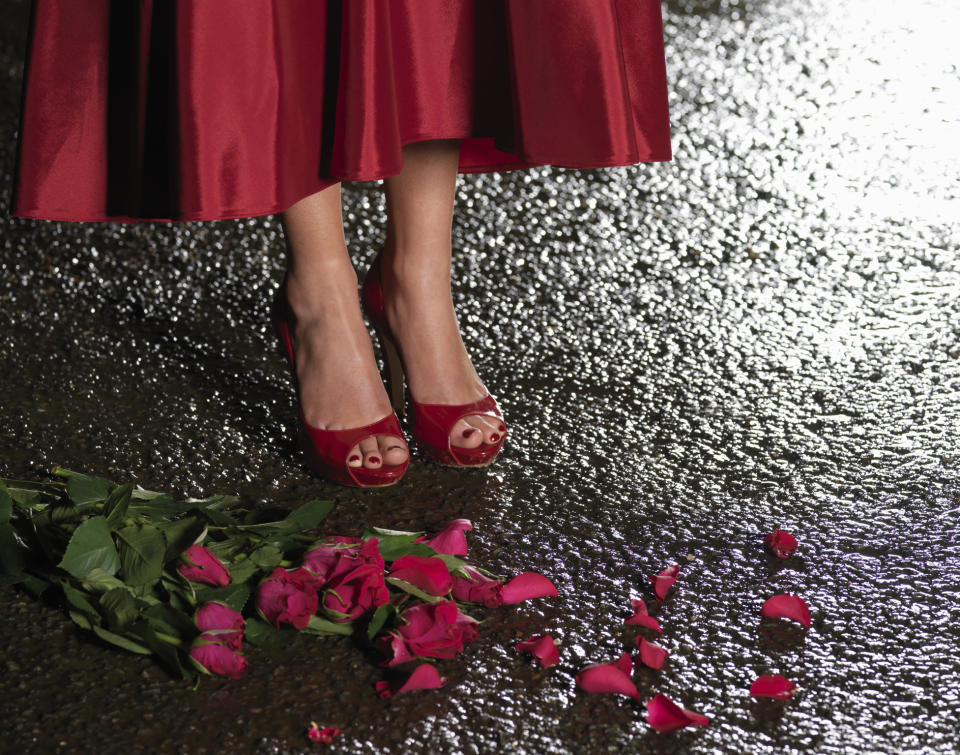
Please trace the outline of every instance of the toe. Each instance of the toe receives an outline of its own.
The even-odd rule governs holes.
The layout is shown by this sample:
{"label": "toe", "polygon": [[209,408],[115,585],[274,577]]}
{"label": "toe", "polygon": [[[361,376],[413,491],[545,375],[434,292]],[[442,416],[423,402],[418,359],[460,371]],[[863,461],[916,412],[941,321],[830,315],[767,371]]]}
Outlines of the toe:
{"label": "toe", "polygon": [[495,418],[483,415],[475,415],[470,418],[471,422],[481,430],[484,444],[493,445],[499,442],[503,435],[505,429],[502,422]]}
{"label": "toe", "polygon": [[363,467],[370,469],[377,469],[381,467],[383,463],[376,436],[364,439],[360,443],[360,449],[363,455]]}
{"label": "toe", "polygon": [[348,454],[347,459],[347,465],[351,467],[360,467],[363,463],[361,450],[359,445],[352,448]]}
{"label": "toe", "polygon": [[483,443],[483,435],[481,429],[474,423],[472,423],[473,417],[468,417],[457,422],[453,427],[450,434],[451,444],[458,447],[465,448],[475,448],[479,446]]}
{"label": "toe", "polygon": [[395,466],[400,465],[407,461],[409,455],[406,443],[401,439],[396,436],[390,435],[377,436],[378,445],[384,464],[391,466]]}

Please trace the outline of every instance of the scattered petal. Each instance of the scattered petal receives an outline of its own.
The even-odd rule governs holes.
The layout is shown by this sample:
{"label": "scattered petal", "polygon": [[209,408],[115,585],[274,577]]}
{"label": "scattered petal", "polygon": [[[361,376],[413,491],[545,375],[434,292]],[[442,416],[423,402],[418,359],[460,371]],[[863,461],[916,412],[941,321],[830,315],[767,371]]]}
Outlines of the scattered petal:
{"label": "scattered petal", "polygon": [[[641,696],[629,675],[629,670],[632,666],[629,655],[625,653],[616,662],[601,664],[593,664],[585,667],[576,675],[576,684],[579,688],[588,693],[604,693],[621,694],[639,701]],[[627,658],[628,670],[624,671],[622,664],[624,656]]]}
{"label": "scattered petal", "polygon": [[647,666],[654,669],[660,669],[666,658],[669,657],[669,652],[664,648],[658,645],[648,642],[642,637],[637,637],[637,647],[639,651],[638,661]]}
{"label": "scattered petal", "polygon": [[384,681],[376,683],[376,688],[381,698],[389,698],[404,692],[419,690],[437,689],[442,687],[449,681],[447,677],[441,677],[435,666],[428,663],[423,663],[416,668],[406,679],[402,684],[396,687],[389,682]]}
{"label": "scattered petal", "polygon": [[661,602],[665,599],[667,591],[671,588],[678,576],[681,568],[680,564],[675,564],[658,574],[649,578],[653,586],[655,596],[657,600]]}
{"label": "scattered petal", "polygon": [[438,557],[424,557],[412,555],[406,555],[394,561],[390,572],[389,577],[401,580],[413,585],[429,595],[438,596],[443,596],[450,592],[453,586],[453,579],[445,562]]}
{"label": "scattered petal", "polygon": [[683,709],[663,694],[658,694],[647,703],[647,721],[656,732],[671,732],[689,726],[707,726],[710,720],[705,716]]}
{"label": "scattered petal", "polygon": [[545,634],[532,636],[528,639],[517,644],[515,648],[517,652],[526,652],[531,654],[539,663],[542,667],[546,668],[554,666],[559,663],[559,654],[556,642],[550,635]]}
{"label": "scattered petal", "polygon": [[514,604],[538,597],[557,596],[558,592],[555,587],[548,579],[537,573],[531,572],[525,572],[516,576],[504,585],[501,592],[502,603],[507,605]]}
{"label": "scattered petal", "polygon": [[455,519],[449,523],[438,534],[431,538],[424,536],[418,538],[413,542],[426,544],[439,554],[454,555],[466,555],[468,549],[464,532],[472,530],[472,523],[466,519]]}
{"label": "scattered petal", "polygon": [[804,600],[798,596],[787,594],[778,594],[766,600],[761,609],[762,616],[769,618],[784,618],[796,621],[808,629],[811,624],[811,619],[808,607]]}
{"label": "scattered petal", "polygon": [[780,558],[785,558],[792,554],[796,549],[798,544],[795,538],[790,533],[777,529],[765,537],[764,543],[770,550],[775,555]]}
{"label": "scattered petal", "polygon": [[623,652],[617,660],[613,662],[616,667],[629,677],[633,669],[633,659],[627,652]]}
{"label": "scattered petal", "polygon": [[631,600],[631,605],[635,612],[633,615],[624,621],[624,625],[641,626],[651,629],[659,634],[662,630],[657,620],[649,615],[644,601],[640,599]]}
{"label": "scattered petal", "polygon": [[788,700],[792,698],[797,687],[798,686],[781,675],[766,675],[758,677],[752,684],[749,691],[751,696],[756,697],[765,697],[783,701]]}
{"label": "scattered petal", "polygon": [[340,729],[329,727],[320,729],[315,722],[311,722],[310,726],[307,732],[307,736],[311,741],[321,743],[328,744],[332,743],[333,738],[340,733]]}

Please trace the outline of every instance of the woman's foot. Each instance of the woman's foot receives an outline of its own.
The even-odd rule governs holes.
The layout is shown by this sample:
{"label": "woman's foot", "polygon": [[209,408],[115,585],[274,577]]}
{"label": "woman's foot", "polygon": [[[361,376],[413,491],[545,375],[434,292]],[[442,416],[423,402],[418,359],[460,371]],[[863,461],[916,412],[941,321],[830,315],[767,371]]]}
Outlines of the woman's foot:
{"label": "woman's foot", "polygon": [[[382,255],[381,278],[386,319],[403,359],[405,375],[411,396],[418,404],[470,404],[486,396],[487,392],[476,372],[463,344],[451,296],[450,283],[450,245],[431,253],[421,247],[415,255],[399,249],[394,241],[388,237]],[[470,415],[455,423],[450,433],[450,445],[470,449],[497,444],[505,432],[505,425],[497,419],[483,415]]]}
{"label": "woman's foot", "polygon": [[[357,293],[357,278],[344,248],[343,255],[331,255],[321,264],[313,264],[306,273],[294,269],[287,275],[286,294],[293,317],[292,343],[294,351],[301,408],[306,422],[319,429],[332,430],[355,428],[370,424],[393,413],[378,371],[369,335],[363,321]],[[362,441],[348,452],[347,461],[348,466],[372,469],[403,464],[409,456],[405,440],[391,435],[379,435]]]}

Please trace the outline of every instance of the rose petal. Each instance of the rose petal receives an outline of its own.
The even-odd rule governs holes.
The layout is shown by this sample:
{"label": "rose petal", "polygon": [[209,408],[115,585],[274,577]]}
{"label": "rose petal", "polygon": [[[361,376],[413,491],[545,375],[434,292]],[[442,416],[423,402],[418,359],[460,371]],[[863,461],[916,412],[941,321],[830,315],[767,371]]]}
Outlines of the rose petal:
{"label": "rose petal", "polygon": [[394,561],[388,577],[401,580],[418,588],[429,595],[442,596],[450,592],[453,585],[453,578],[445,562],[437,557],[424,557],[412,555],[406,555]]}
{"label": "rose petal", "polygon": [[[619,665],[623,657],[616,662],[603,664],[593,664],[585,667],[576,675],[576,686],[588,693],[608,693],[625,695],[639,701],[640,695],[628,674]],[[627,658],[629,662],[629,655],[625,654]]]}
{"label": "rose petal", "polygon": [[787,594],[778,594],[765,601],[761,609],[762,616],[769,618],[787,618],[798,622],[806,628],[811,627],[811,617],[806,602],[798,596]]}
{"label": "rose petal", "polygon": [[543,635],[535,635],[524,641],[522,641],[515,646],[516,652],[525,652],[529,653],[539,662],[540,666],[546,668],[554,666],[559,663],[559,654],[556,642],[550,635],[545,634]]}
{"label": "rose petal", "polygon": [[637,645],[639,653],[638,659],[642,664],[654,669],[660,669],[666,658],[669,657],[669,652],[661,646],[648,642],[642,637],[637,637]]}
{"label": "rose petal", "polygon": [[657,600],[661,602],[665,599],[667,591],[671,588],[678,576],[681,568],[680,564],[675,564],[656,575],[649,578],[653,586],[655,596]]}
{"label": "rose petal", "polygon": [[516,576],[503,585],[501,593],[502,603],[508,605],[539,597],[554,596],[558,595],[556,588],[548,579],[537,573],[531,572],[525,572]]}
{"label": "rose petal", "polygon": [[413,542],[418,543],[425,543],[439,554],[454,555],[466,555],[468,549],[464,532],[472,530],[472,523],[466,519],[455,519],[449,523],[436,535],[429,539],[425,536],[421,536]]}
{"label": "rose petal", "polygon": [[623,652],[617,660],[612,663],[625,674],[629,676],[633,669],[633,659],[627,652]]}
{"label": "rose petal", "polygon": [[773,532],[766,536],[763,543],[768,547],[773,554],[780,558],[785,558],[792,554],[796,549],[798,544],[795,538],[789,533],[776,528]]}
{"label": "rose petal", "polygon": [[792,698],[797,687],[798,686],[781,675],[766,675],[758,677],[751,685],[749,692],[752,697],[766,697],[783,701]]}
{"label": "rose petal", "polygon": [[689,726],[708,726],[709,719],[702,715],[681,708],[663,694],[658,694],[647,703],[647,721],[656,732],[671,732]]}
{"label": "rose petal", "polygon": [[451,596],[456,600],[464,602],[479,603],[492,608],[502,604],[502,581],[486,576],[470,565],[462,565],[461,569],[467,576],[454,575]]}
{"label": "rose petal", "polygon": [[311,722],[307,735],[310,740],[314,742],[329,744],[332,743],[333,738],[339,734],[340,730],[336,728],[328,727],[321,730],[315,722]]}
{"label": "rose petal", "polygon": [[648,615],[646,604],[643,600],[637,599],[631,600],[631,605],[635,612],[633,615],[624,621],[624,625],[641,626],[651,629],[659,634],[662,630],[657,620]]}
{"label": "rose petal", "polygon": [[435,666],[428,663],[423,663],[416,668],[406,679],[402,684],[396,687],[389,682],[377,682],[376,688],[381,698],[389,698],[404,692],[419,690],[437,689],[443,687],[449,681],[447,677],[441,677]]}

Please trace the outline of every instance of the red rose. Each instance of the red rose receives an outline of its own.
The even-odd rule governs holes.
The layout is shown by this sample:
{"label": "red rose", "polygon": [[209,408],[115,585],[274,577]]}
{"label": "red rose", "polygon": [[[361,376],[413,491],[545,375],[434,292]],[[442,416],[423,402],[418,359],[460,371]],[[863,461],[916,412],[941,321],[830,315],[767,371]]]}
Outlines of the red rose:
{"label": "red rose", "polygon": [[318,596],[314,588],[315,576],[302,569],[287,572],[283,567],[278,567],[259,586],[257,600],[258,610],[267,621],[279,628],[280,621],[289,623],[299,630],[306,627],[311,616],[316,612],[318,605]]}
{"label": "red rose", "polygon": [[207,638],[223,644],[233,650],[240,650],[242,643],[243,629],[246,622],[240,614],[222,603],[208,602],[199,608],[195,617],[195,622],[198,628]]}
{"label": "red rose", "polygon": [[304,557],[303,567],[316,576],[316,584],[318,588],[340,579],[361,565],[374,565],[381,573],[384,569],[384,562],[379,552],[378,542],[377,538],[371,538],[367,541],[357,538],[335,536],[328,538],[318,546],[307,552]]}
{"label": "red rose", "polygon": [[205,634],[198,637],[192,645],[189,656],[194,666],[203,673],[221,675],[234,679],[238,679],[246,672],[248,663],[246,657],[226,646],[221,644],[214,639]]}
{"label": "red rose", "polygon": [[188,580],[212,585],[216,587],[226,587],[230,582],[230,575],[227,569],[211,551],[199,545],[191,545],[183,554],[184,563],[179,566],[178,570],[181,575]]}
{"label": "red rose", "polygon": [[424,557],[412,555],[406,555],[393,562],[389,577],[409,583],[429,595],[440,597],[448,594],[453,586],[453,580],[446,564],[443,560],[437,557]]}
{"label": "red rose", "polygon": [[324,610],[336,623],[347,623],[370,611],[381,605],[388,603],[390,597],[384,579],[382,570],[374,565],[368,564],[358,567],[338,581],[328,585],[324,592],[322,604]]}
{"label": "red rose", "polygon": [[454,576],[452,592],[452,597],[463,602],[478,603],[492,608],[502,604],[502,581],[486,576],[473,567],[464,565],[462,568],[470,577]]}
{"label": "red rose", "polygon": [[404,611],[400,616],[401,624],[398,629],[380,637],[377,642],[379,649],[386,654],[392,656],[384,665],[391,666],[421,657],[451,658],[463,650],[464,645],[474,642],[477,638],[476,621],[460,613],[452,600],[429,604],[417,604]]}

